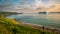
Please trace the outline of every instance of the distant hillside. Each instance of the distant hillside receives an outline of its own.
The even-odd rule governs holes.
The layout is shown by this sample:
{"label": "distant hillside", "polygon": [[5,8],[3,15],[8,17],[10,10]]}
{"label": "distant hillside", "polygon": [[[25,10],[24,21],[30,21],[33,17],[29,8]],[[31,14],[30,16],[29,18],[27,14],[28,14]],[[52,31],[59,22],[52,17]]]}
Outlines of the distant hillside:
{"label": "distant hillside", "polygon": [[15,12],[12,12],[0,11],[0,14],[19,14]]}

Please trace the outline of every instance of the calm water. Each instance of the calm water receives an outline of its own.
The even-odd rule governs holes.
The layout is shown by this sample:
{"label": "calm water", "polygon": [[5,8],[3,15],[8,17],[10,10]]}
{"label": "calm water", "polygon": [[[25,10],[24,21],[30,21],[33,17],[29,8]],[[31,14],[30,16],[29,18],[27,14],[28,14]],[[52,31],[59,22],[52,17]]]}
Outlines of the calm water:
{"label": "calm water", "polygon": [[24,22],[35,24],[43,25],[48,26],[59,28],[60,28],[60,14],[21,14],[17,15],[13,15],[8,17],[9,18],[14,18]]}

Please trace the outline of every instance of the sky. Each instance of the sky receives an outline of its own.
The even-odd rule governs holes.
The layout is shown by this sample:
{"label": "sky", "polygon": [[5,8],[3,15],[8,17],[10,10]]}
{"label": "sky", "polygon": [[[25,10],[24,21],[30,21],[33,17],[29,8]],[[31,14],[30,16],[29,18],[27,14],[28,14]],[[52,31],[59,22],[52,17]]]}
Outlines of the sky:
{"label": "sky", "polygon": [[31,7],[36,8],[40,6],[45,6],[46,7],[54,4],[55,3],[59,3],[60,5],[60,0],[0,0],[0,10],[12,10],[20,8],[33,8]]}

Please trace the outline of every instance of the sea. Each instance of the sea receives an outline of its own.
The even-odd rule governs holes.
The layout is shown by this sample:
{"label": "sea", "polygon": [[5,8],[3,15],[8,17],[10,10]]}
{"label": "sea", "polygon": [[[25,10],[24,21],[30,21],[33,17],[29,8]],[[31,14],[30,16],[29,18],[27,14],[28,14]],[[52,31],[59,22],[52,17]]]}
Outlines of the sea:
{"label": "sea", "polygon": [[47,26],[54,27],[55,28],[59,28],[60,30],[60,14],[35,14],[37,13],[33,14],[32,13],[30,14],[21,14],[8,16],[7,18],[11,18],[16,19],[19,21],[27,23],[35,24]]}

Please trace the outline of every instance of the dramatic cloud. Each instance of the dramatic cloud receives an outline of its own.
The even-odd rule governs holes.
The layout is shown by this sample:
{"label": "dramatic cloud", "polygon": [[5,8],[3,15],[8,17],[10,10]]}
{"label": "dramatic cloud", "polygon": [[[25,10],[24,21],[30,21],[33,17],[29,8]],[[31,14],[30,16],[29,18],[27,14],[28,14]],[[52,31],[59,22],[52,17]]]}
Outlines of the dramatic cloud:
{"label": "dramatic cloud", "polygon": [[10,1],[12,0],[0,0],[0,10],[4,10],[5,9],[13,6],[13,2]]}
{"label": "dramatic cloud", "polygon": [[60,3],[60,0],[50,0],[53,1],[55,3]]}
{"label": "dramatic cloud", "polygon": [[0,0],[0,10],[10,10],[14,9],[19,5],[20,5],[21,0]]}
{"label": "dramatic cloud", "polygon": [[33,5],[33,0],[0,0],[0,10],[6,10],[4,9],[8,10],[6,9],[11,9],[15,8],[16,9],[20,7],[20,8],[24,7],[26,7],[24,8],[29,7]]}
{"label": "dramatic cloud", "polygon": [[47,7],[52,5],[55,4],[60,4],[60,0],[0,0],[0,10],[14,10],[23,8],[23,9],[25,8],[29,9],[33,8],[37,8],[43,6]]}

